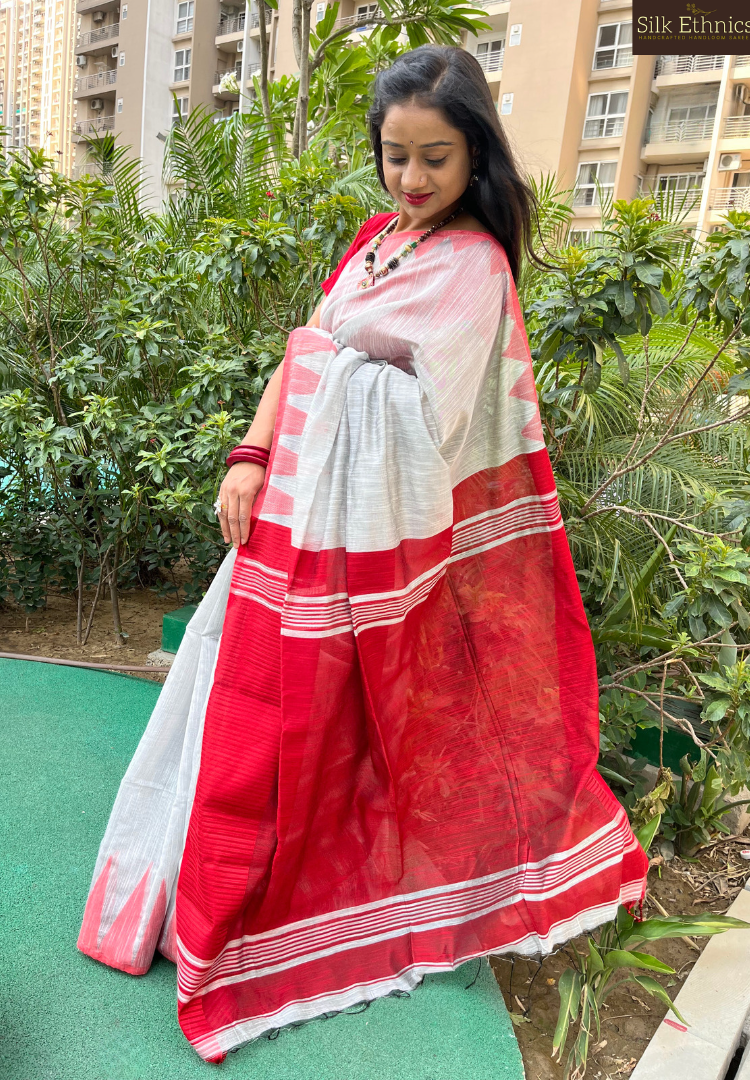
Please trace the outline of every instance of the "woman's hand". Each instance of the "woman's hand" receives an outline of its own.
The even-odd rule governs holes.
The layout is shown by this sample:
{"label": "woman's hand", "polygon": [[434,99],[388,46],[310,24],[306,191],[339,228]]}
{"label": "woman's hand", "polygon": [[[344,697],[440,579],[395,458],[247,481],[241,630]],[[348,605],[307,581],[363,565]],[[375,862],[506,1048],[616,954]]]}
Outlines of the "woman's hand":
{"label": "woman's hand", "polygon": [[259,465],[245,462],[241,462],[230,467],[221,485],[219,499],[222,509],[219,515],[219,521],[225,543],[232,543],[235,549],[247,542],[249,536],[251,512],[254,501],[264,482],[266,469]]}
{"label": "woman's hand", "polygon": [[[222,508],[218,516],[225,543],[232,543],[235,549],[247,543],[249,536],[252,505],[265,480],[265,469],[261,466],[241,461],[229,469],[220,487],[219,502]],[[279,401],[284,365],[282,360],[267,384],[257,409],[255,417],[242,443],[271,448]],[[321,301],[306,325],[318,327],[320,322]]]}

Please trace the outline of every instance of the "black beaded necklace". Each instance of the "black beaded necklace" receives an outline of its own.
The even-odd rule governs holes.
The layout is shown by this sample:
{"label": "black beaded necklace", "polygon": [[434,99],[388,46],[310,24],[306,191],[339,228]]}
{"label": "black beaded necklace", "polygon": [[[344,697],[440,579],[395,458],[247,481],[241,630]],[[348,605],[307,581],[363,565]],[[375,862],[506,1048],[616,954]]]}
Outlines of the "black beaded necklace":
{"label": "black beaded necklace", "polygon": [[407,242],[398,254],[391,256],[377,272],[373,271],[376,252],[384,240],[395,228],[398,218],[394,218],[376,237],[370,250],[365,257],[365,269],[368,276],[359,282],[359,288],[365,289],[369,286],[374,286],[376,278],[384,277],[392,270],[396,269],[404,257],[412,251],[422,242],[455,219],[462,212],[460,207],[444,219],[432,226],[415,240]]}

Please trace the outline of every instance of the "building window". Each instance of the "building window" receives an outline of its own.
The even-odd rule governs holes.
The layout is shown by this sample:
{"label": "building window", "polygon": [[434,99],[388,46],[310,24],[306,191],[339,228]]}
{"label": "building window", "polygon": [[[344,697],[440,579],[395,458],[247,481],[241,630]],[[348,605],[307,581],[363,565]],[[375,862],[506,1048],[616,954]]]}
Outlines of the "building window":
{"label": "building window", "polygon": [[593,68],[596,70],[628,66],[632,64],[632,22],[623,22],[622,23],[603,25],[599,27],[597,46],[595,51]]}
{"label": "building window", "polygon": [[126,4],[121,6],[120,13],[120,21],[125,21],[127,18],[128,9],[128,5]]}
{"label": "building window", "polygon": [[509,47],[517,46],[521,43],[522,24],[515,24],[510,27],[508,42]]}
{"label": "building window", "polygon": [[501,71],[503,64],[505,38],[482,42],[477,45],[476,57],[480,65],[484,71],[488,72]]}
{"label": "building window", "polygon": [[702,190],[704,178],[704,173],[689,173],[663,174],[658,177],[658,190],[666,192],[685,192],[691,190]]}
{"label": "building window", "polygon": [[192,49],[181,49],[175,51],[174,66],[174,82],[179,82],[188,81],[190,77],[191,55]]}
{"label": "building window", "polygon": [[186,0],[186,2],[178,2],[177,7],[176,35],[191,32],[193,28],[194,8],[194,0]]}
{"label": "building window", "polygon": [[580,164],[575,189],[573,206],[593,206],[600,205],[600,199],[606,199],[613,191],[617,165],[615,160],[605,162],[586,162]]}
{"label": "building window", "polygon": [[119,66],[124,66],[125,64],[125,52],[120,52],[119,57]]}
{"label": "building window", "polygon": [[509,115],[512,113],[514,94],[512,93],[504,93],[501,100],[500,113],[502,115]]}
{"label": "building window", "polygon": [[664,134],[668,140],[679,140],[697,138],[709,138],[712,133],[716,112],[716,103],[703,103],[690,106],[674,107],[669,109],[666,127]]}
{"label": "building window", "polygon": [[172,123],[171,125],[173,129],[180,124],[186,117],[189,111],[189,98],[185,96],[181,97],[173,97]]}
{"label": "building window", "polygon": [[583,139],[620,136],[623,132],[624,120],[628,97],[628,92],[593,94],[589,98],[583,135]]}
{"label": "building window", "polygon": [[326,10],[326,3],[318,3],[316,9],[316,23],[320,23],[325,16]]}
{"label": "building window", "polygon": [[[358,19],[370,15],[377,13],[379,9],[377,3],[369,3],[371,4],[357,5],[356,14]],[[370,28],[366,26],[364,27],[358,27],[357,29],[361,31]]]}
{"label": "building window", "polygon": [[604,234],[596,230],[586,229],[584,230],[571,230],[568,236],[568,246],[592,246],[604,240]]}
{"label": "building window", "polygon": [[117,104],[116,109],[117,113],[122,113],[123,109],[123,99],[121,98],[117,100]]}

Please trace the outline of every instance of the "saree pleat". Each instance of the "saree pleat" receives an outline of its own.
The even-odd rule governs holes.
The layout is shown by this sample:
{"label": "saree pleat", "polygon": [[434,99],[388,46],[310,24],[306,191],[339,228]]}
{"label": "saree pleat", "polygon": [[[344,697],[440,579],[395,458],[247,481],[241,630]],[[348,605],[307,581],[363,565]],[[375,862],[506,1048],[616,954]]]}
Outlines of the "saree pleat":
{"label": "saree pleat", "polygon": [[[355,259],[343,269],[323,307],[320,329],[303,328],[291,334],[266,484],[254,507],[252,535],[235,560],[208,704],[177,889],[165,875],[165,904],[175,904],[179,1020],[185,1034],[204,1059],[219,1062],[230,1049],[275,1028],[416,985],[424,975],[491,952],[541,955],[642,897],[647,863],[621,807],[596,771],[598,740],[597,684],[593,650],[544,444],[526,335],[504,250],[486,234],[437,233],[372,290],[356,289],[362,270]],[[160,936],[157,876],[152,873],[135,943],[143,966]],[[87,911],[89,940],[106,940],[109,923],[96,915],[96,876]],[[101,875],[114,845],[106,836],[96,871]],[[103,909],[115,918],[123,891]]]}

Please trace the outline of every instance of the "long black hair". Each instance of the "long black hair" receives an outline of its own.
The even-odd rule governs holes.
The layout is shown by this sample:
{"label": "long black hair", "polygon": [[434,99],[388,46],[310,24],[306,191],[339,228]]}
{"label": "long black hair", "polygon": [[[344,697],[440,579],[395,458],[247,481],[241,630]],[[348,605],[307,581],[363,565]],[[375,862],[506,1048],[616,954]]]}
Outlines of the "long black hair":
{"label": "long black hair", "polygon": [[462,48],[431,45],[421,46],[398,57],[391,66],[376,76],[372,104],[368,114],[370,135],[381,185],[386,188],[383,166],[381,131],[388,108],[414,100],[419,105],[440,110],[452,126],[464,134],[475,161],[475,180],[466,190],[461,201],[463,209],[474,216],[504,247],[513,276],[516,281],[523,252],[538,266],[547,266],[534,253],[531,241],[531,221],[536,202],[533,192],[521,175],[502,127],[484,74],[476,58]]}

